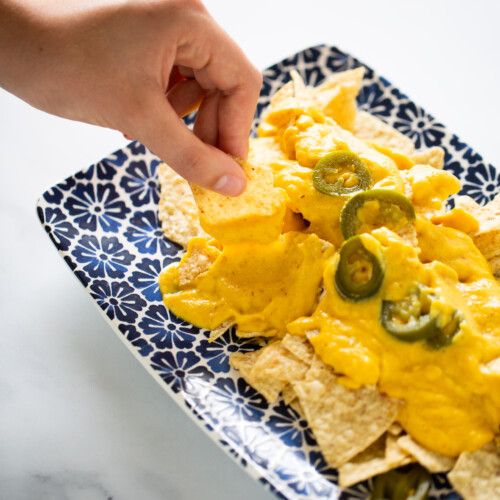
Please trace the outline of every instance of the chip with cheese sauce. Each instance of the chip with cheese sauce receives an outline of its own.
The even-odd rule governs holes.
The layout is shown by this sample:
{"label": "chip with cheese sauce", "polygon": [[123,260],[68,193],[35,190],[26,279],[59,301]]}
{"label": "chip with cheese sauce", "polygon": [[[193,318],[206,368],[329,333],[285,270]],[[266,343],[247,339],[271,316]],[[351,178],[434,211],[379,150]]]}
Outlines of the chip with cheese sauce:
{"label": "chip with cheese sauce", "polygon": [[[498,258],[498,249],[482,254],[477,241],[494,241],[481,227],[476,214],[465,205],[448,211],[445,201],[461,189],[457,177],[442,168],[442,153],[439,149],[415,152],[410,141],[386,124],[356,109],[355,100],[363,74],[360,69],[335,76],[317,89],[305,86],[298,74],[274,96],[260,123],[258,137],[251,139],[248,161],[241,164],[247,170],[249,187],[241,200],[224,197],[193,187],[203,229],[209,235],[193,238],[180,264],[167,268],[159,278],[165,304],[179,317],[199,327],[221,332],[234,323],[238,336],[266,338],[269,344],[254,353],[234,354],[230,364],[272,403],[281,394],[305,415],[329,464],[341,468],[344,486],[416,460],[431,471],[451,469],[456,457],[477,452],[493,442],[500,429],[500,288],[487,257]],[[353,408],[365,408],[367,413],[357,419]],[[392,428],[402,429],[399,438],[391,433]]]}

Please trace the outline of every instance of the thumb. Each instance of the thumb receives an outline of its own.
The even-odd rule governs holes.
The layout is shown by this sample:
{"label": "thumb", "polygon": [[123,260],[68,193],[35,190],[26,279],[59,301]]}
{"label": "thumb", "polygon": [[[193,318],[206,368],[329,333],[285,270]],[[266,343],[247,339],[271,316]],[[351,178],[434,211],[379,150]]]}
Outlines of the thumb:
{"label": "thumb", "polygon": [[146,146],[164,161],[180,175],[190,182],[224,195],[233,196],[241,195],[246,186],[246,177],[244,172],[237,162],[220,150],[203,142],[192,133],[171,107],[163,92],[149,94],[143,102],[141,113],[135,120],[130,134]]}

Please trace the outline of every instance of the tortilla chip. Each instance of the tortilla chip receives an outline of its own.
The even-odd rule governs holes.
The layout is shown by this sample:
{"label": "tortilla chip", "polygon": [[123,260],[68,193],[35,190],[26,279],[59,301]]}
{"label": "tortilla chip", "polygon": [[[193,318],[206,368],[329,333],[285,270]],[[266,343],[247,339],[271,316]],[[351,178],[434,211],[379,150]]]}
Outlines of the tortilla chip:
{"label": "tortilla chip", "polygon": [[405,136],[398,131],[375,116],[363,110],[359,110],[356,117],[353,130],[353,134],[358,138],[394,152],[408,156],[413,154],[414,150],[414,145],[411,139]]}
{"label": "tortilla chip", "polygon": [[324,113],[327,116],[333,118],[337,124],[346,129],[351,130],[353,129],[357,113],[357,105],[356,98],[358,94],[365,71],[363,67],[359,67],[355,69],[334,73],[323,83],[312,90],[312,96],[313,100]]}
{"label": "tortilla chip", "polygon": [[194,238],[189,241],[186,253],[180,262],[177,270],[178,280],[178,285],[183,286],[193,281],[196,277],[205,272],[209,269],[220,253],[219,249],[207,245],[207,240],[204,238]]}
{"label": "tortilla chip", "polygon": [[293,386],[292,384],[289,384],[283,389],[282,394],[283,399],[285,403],[285,404],[289,404],[295,400],[297,400],[297,396]]}
{"label": "tortilla chip", "polygon": [[455,489],[463,496],[465,500],[490,500],[500,498],[500,448],[493,443],[490,443],[477,452],[465,452],[460,455],[452,471],[448,474],[448,478]]}
{"label": "tortilla chip", "polygon": [[300,360],[308,365],[312,364],[315,354],[314,349],[307,338],[299,335],[286,334],[281,342],[283,346],[287,349]]}
{"label": "tortilla chip", "polygon": [[416,164],[420,164],[429,165],[437,169],[443,169],[444,165],[444,161],[445,153],[444,149],[438,146],[434,146],[427,149],[416,151],[410,156],[410,160],[411,160]]}
{"label": "tortilla chip", "polygon": [[388,429],[387,432],[394,436],[399,436],[403,431],[402,425],[398,423],[400,422],[393,422]]}
{"label": "tortilla chip", "polygon": [[474,199],[469,196],[465,195],[461,195],[454,198],[455,207],[463,209],[472,215],[477,219],[481,214],[482,208]]}
{"label": "tortilla chip", "polygon": [[267,345],[263,350],[261,354],[257,360],[251,371],[252,378],[262,378],[275,380],[287,383],[301,380],[304,378],[309,367],[292,354],[289,350],[284,347],[281,342]]}
{"label": "tortilla chip", "polygon": [[396,468],[416,461],[414,457],[409,454],[404,450],[397,445],[398,437],[387,432],[386,437],[385,458],[388,465],[392,468]]}
{"label": "tortilla chip", "polygon": [[290,406],[297,412],[302,419],[304,417],[304,413],[294,389],[293,384],[289,384],[282,390],[282,395],[284,403]]}
{"label": "tortilla chip", "polygon": [[158,215],[164,235],[169,239],[186,248],[190,238],[197,237],[207,236],[201,227],[198,214],[198,208],[194,200],[191,190],[187,181],[181,177],[165,163],[160,163],[158,171],[161,194],[159,204],[159,210]]}
{"label": "tortilla chip", "polygon": [[221,324],[218,328],[215,329],[210,331],[209,339],[209,342],[212,342],[216,340],[223,335],[230,329],[235,325],[233,319],[230,319]]}
{"label": "tortilla chip", "polygon": [[304,98],[308,99],[311,95],[311,89],[306,86],[303,79],[300,75],[296,70],[291,70],[290,74],[293,84],[293,93],[294,97],[299,98]]}
{"label": "tortilla chip", "polygon": [[[412,458],[396,449],[392,442],[388,445],[389,438],[383,435],[365,450],[354,458],[349,462],[339,467],[339,485],[342,487],[347,487],[375,476],[389,471],[393,469],[407,464],[411,462]],[[394,441],[394,436],[389,437]]]}
{"label": "tortilla chip", "polygon": [[288,126],[298,117],[304,113],[320,121],[324,121],[324,116],[319,108],[314,102],[312,96],[313,89],[305,86],[301,77],[298,73],[291,71],[292,81],[288,82],[275,93],[272,98],[269,107],[263,112],[258,130],[259,136],[264,137],[276,134],[276,129]]}
{"label": "tortilla chip", "polygon": [[261,332],[255,331],[250,331],[248,332],[244,331],[240,331],[237,327],[236,332],[236,333],[239,338],[245,339],[266,338],[273,337],[276,335],[276,331],[273,329]]}
{"label": "tortilla chip", "polygon": [[259,350],[245,353],[237,352],[231,355],[229,360],[230,366],[238,370],[247,383],[253,387],[257,391],[263,395],[268,402],[272,402],[276,400],[281,392],[287,384],[287,382],[272,379],[268,379],[253,375],[252,370],[262,353],[267,348],[265,347]]}
{"label": "tortilla chip", "polygon": [[446,472],[452,469],[456,461],[454,458],[448,457],[429,450],[414,441],[409,435],[401,436],[397,441],[397,445],[403,450],[414,457],[418,462],[430,472],[435,473],[442,472]]}
{"label": "tortilla chip", "polygon": [[274,178],[271,168],[241,160],[239,161],[247,176],[247,187],[243,194],[237,197],[231,197],[222,195],[195,185],[191,185],[194,197],[199,209],[200,224],[205,231],[223,244],[240,242],[247,240],[263,243],[269,243],[275,240],[281,232],[286,208],[286,194],[283,189],[274,187]]}
{"label": "tortilla chip", "polygon": [[470,234],[476,246],[490,263],[492,265],[494,274],[498,273],[498,262],[500,255],[500,193],[485,206],[481,206],[468,196],[459,196],[455,198],[455,206],[464,209],[476,218],[479,223],[479,229]]}
{"label": "tortilla chip", "polygon": [[[262,393],[268,402],[272,402],[276,400],[281,392],[292,382],[303,379],[308,369],[307,365],[298,359],[279,342],[265,346],[260,350],[248,353],[234,353],[230,358],[230,365],[239,370],[244,379],[253,387],[261,393]],[[291,397],[290,392],[287,397]]]}
{"label": "tortilla chip", "polygon": [[304,380],[296,383],[294,387],[305,415],[328,464],[334,467],[343,465],[378,439],[394,421],[398,413],[401,402],[379,393],[376,388],[366,386],[355,390],[349,389],[338,383],[332,369],[315,359]]}

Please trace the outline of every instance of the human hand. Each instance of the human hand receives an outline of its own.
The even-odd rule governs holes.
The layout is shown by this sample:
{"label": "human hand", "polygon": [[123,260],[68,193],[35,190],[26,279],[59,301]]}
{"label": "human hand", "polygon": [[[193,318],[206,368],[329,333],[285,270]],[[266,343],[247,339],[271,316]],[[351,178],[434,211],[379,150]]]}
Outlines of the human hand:
{"label": "human hand", "polygon": [[[230,37],[218,26],[198,0],[118,1],[93,5],[56,1],[39,3],[16,0],[0,0],[0,12],[9,14],[0,25],[0,67],[9,69],[0,80],[1,85],[39,109],[67,118],[115,129],[140,141],[189,181],[227,195],[239,195],[244,189],[246,181],[243,171],[230,156],[245,158],[248,151],[248,137],[261,84],[261,76]],[[180,118],[200,106],[192,134]],[[13,43],[19,30],[23,32],[18,44]]]}

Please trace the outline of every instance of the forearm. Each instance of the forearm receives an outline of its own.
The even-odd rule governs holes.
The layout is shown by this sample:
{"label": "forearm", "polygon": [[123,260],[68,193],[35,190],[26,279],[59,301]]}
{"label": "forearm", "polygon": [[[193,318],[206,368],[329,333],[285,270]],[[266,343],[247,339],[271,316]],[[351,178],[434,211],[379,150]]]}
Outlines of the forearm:
{"label": "forearm", "polygon": [[38,108],[58,115],[76,119],[82,118],[68,108],[78,107],[72,103],[65,103],[61,97],[63,93],[55,91],[62,86],[76,86],[83,69],[82,60],[90,43],[86,46],[82,26],[92,24],[92,17],[105,9],[110,2],[91,0],[84,2],[62,2],[58,0],[0,0],[0,86]]}
{"label": "forearm", "polygon": [[43,53],[45,44],[43,31],[40,22],[38,13],[31,10],[29,4],[12,0],[0,0],[0,86],[15,94],[24,94],[22,90],[26,82],[36,77],[39,67],[36,55]]}

